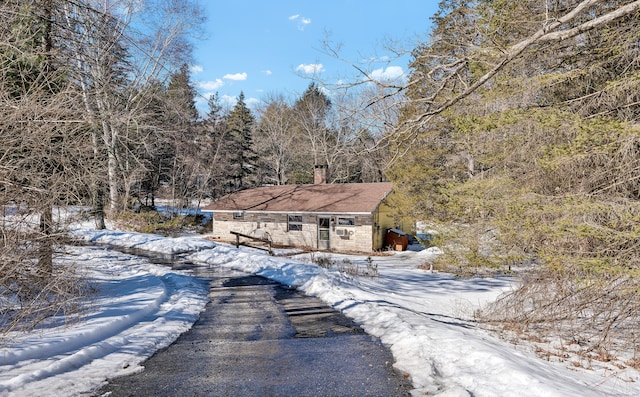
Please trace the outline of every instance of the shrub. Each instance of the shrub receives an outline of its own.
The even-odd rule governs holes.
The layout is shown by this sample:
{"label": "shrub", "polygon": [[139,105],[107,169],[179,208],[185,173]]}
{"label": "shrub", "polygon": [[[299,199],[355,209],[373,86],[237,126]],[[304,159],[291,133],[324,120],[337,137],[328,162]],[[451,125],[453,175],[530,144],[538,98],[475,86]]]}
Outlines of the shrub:
{"label": "shrub", "polygon": [[[66,316],[78,312],[81,303],[92,294],[92,290],[87,282],[77,272],[73,263],[64,263],[56,259],[52,268],[46,270],[39,266],[36,257],[37,253],[33,252],[29,247],[18,240],[5,239],[0,250],[0,335],[16,330],[28,331],[52,316],[62,314]],[[57,248],[54,257],[60,255],[61,249]]]}

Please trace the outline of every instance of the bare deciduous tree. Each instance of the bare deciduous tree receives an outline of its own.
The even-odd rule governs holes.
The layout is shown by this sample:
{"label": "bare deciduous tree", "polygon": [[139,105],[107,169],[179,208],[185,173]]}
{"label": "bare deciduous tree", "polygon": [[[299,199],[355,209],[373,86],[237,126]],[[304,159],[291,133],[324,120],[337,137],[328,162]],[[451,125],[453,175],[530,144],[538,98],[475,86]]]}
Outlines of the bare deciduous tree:
{"label": "bare deciduous tree", "polygon": [[87,166],[89,154],[81,142],[86,138],[87,126],[84,120],[77,118],[79,100],[73,86],[66,78],[68,70],[59,60],[59,49],[53,22],[58,15],[53,1],[35,1],[3,2],[0,6],[0,14],[6,23],[0,30],[0,185],[0,208],[2,212],[0,250],[0,307],[2,312],[0,328],[3,332],[19,325],[32,326],[53,313],[72,309],[74,301],[83,287],[69,267],[54,265],[54,256],[60,249],[65,219],[54,210],[68,205],[81,203],[87,186],[83,167]]}
{"label": "bare deciduous tree", "polygon": [[0,33],[0,206],[2,212],[0,250],[0,305],[2,312],[1,327],[5,330],[25,320],[27,325],[33,325],[53,312],[71,308],[78,293],[82,294],[83,284],[67,266],[59,266],[53,259],[62,246],[65,222],[64,209],[70,204],[85,204],[92,196],[99,227],[103,227],[102,214],[104,186],[109,187],[109,204],[113,212],[123,208],[129,191],[145,169],[144,150],[150,136],[162,128],[149,115],[165,78],[188,58],[190,47],[185,39],[203,21],[195,2],[188,0],[161,1],[157,0],[72,1],[64,0],[10,0],[0,3],[0,15],[3,21]]}
{"label": "bare deciduous tree", "polygon": [[277,96],[264,100],[263,108],[258,110],[259,120],[254,138],[254,142],[260,159],[259,164],[259,171],[262,175],[260,179],[272,184],[283,185],[287,183],[292,167],[294,153],[297,149],[294,144],[295,138],[293,131],[293,124],[294,116],[291,108],[282,96]]}
{"label": "bare deciduous tree", "polygon": [[[127,205],[127,195],[121,191],[128,192],[133,184],[138,183],[146,167],[131,146],[143,146],[142,139],[156,132],[159,126],[147,126],[149,105],[159,93],[156,82],[165,79],[189,58],[190,46],[186,40],[187,36],[196,32],[203,20],[201,12],[195,3],[189,0],[178,0],[170,2],[150,0],[142,2],[131,0],[119,0],[104,3],[97,1],[82,3],[69,3],[65,8],[67,30],[69,34],[68,49],[76,63],[76,77],[84,93],[85,107],[88,117],[95,124],[96,134],[92,140],[97,158],[105,157],[110,211],[115,212],[121,211]],[[98,191],[95,197],[102,197]]]}

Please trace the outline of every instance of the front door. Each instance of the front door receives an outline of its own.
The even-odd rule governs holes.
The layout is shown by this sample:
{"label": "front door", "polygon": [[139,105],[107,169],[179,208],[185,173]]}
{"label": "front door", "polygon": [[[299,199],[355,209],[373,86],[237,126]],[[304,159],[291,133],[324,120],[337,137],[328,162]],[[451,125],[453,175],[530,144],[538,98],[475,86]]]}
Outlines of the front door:
{"label": "front door", "polygon": [[330,217],[318,217],[318,250],[330,250]]}

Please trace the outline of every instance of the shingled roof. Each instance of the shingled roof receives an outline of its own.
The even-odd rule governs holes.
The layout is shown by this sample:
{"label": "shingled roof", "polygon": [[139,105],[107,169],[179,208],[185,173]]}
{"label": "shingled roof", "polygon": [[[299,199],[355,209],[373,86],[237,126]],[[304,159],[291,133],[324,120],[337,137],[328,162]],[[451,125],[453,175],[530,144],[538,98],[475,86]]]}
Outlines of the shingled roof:
{"label": "shingled roof", "polygon": [[202,211],[219,212],[253,211],[268,212],[308,212],[351,213],[373,213],[380,203],[392,190],[392,185],[389,181],[381,183],[322,184],[294,185],[268,186],[238,191],[225,196],[204,207]]}

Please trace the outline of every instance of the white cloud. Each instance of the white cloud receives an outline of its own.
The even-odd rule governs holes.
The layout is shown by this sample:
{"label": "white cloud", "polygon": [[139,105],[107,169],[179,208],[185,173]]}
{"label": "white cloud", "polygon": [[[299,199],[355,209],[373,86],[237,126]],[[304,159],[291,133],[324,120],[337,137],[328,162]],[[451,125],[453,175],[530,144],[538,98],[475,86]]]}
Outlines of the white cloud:
{"label": "white cloud", "polygon": [[242,73],[228,74],[222,77],[225,79],[237,81],[243,81],[247,79],[247,73],[245,72]]}
{"label": "white cloud", "polygon": [[268,76],[272,75],[272,71],[270,70],[265,70],[263,73]]}
{"label": "white cloud", "polygon": [[404,78],[405,74],[401,66],[390,66],[385,69],[381,68],[375,70],[370,73],[370,77],[374,80],[381,82],[392,82]]}
{"label": "white cloud", "polygon": [[[223,95],[220,99],[221,104],[225,105],[231,108],[236,105],[238,97],[236,96]],[[252,97],[245,98],[244,103],[250,108],[255,108],[259,103],[260,105],[260,100],[256,98]]]}
{"label": "white cloud", "polygon": [[252,97],[245,99],[245,104],[250,108],[254,108],[254,110],[256,106],[260,104],[260,100],[256,98]]}
{"label": "white cloud", "polygon": [[295,21],[299,30],[304,30],[304,29],[307,25],[311,24],[311,19],[309,18],[304,17],[298,14],[297,14],[290,16],[288,19],[291,21]]}
{"label": "white cloud", "polygon": [[234,106],[237,101],[237,97],[228,95],[224,95],[220,98],[220,102],[229,106]]}
{"label": "white cloud", "polygon": [[191,65],[190,70],[191,73],[193,74],[197,74],[203,72],[204,69],[203,68],[201,65]]}
{"label": "white cloud", "polygon": [[296,69],[296,71],[305,73],[306,74],[315,74],[322,73],[324,70],[324,66],[321,64],[300,64]]}
{"label": "white cloud", "polygon": [[326,95],[326,96],[331,97],[333,96],[333,92],[327,88],[323,86],[322,86],[320,87],[319,88],[320,92],[321,92]]}
{"label": "white cloud", "polygon": [[218,89],[224,85],[224,83],[221,79],[217,79],[214,81],[198,81],[196,84],[198,87],[204,90],[210,91],[214,91]]}

